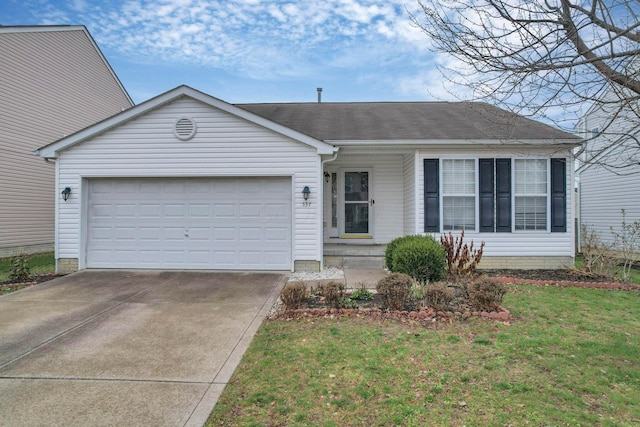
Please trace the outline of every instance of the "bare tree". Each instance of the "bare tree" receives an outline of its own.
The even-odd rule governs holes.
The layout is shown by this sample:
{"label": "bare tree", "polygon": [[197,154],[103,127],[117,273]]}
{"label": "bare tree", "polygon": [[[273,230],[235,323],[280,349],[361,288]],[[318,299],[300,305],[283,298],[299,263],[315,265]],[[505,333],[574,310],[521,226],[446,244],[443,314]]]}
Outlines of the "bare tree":
{"label": "bare tree", "polygon": [[562,129],[571,130],[580,114],[589,109],[599,109],[605,119],[598,127],[597,136],[606,142],[594,146],[588,156],[590,162],[604,161],[601,153],[624,144],[624,163],[617,161],[608,166],[621,172],[640,169],[640,141],[637,134],[640,117],[639,101],[640,97],[640,58],[636,59],[640,50],[640,2],[636,0],[542,0],[418,0],[423,13],[412,16],[413,22],[425,32],[436,52],[449,54],[453,59],[438,65],[446,80],[463,86],[473,99],[483,99],[497,104],[516,113],[550,121]]}

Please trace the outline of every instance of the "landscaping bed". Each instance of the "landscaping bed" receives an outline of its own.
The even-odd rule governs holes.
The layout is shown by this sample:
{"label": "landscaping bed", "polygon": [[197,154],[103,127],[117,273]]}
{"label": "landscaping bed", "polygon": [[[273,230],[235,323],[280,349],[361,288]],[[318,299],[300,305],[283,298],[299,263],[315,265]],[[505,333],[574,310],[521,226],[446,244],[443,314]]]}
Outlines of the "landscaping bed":
{"label": "landscaping bed", "polygon": [[27,281],[15,283],[9,280],[0,282],[0,295],[3,295],[9,293],[28,287],[32,286],[63,276],[62,274],[50,273],[44,273],[42,274],[37,274],[31,275]]}
{"label": "landscaping bed", "polygon": [[[422,324],[440,322],[449,322],[477,317],[502,321],[509,321],[512,317],[509,310],[501,306],[491,311],[482,311],[474,309],[460,299],[454,303],[452,308],[439,310],[421,305],[419,301],[411,300],[400,310],[385,309],[381,296],[374,292],[369,300],[352,299],[350,291],[344,294],[351,307],[331,307],[323,297],[313,291],[304,299],[300,308],[287,310],[280,301],[267,319],[271,320],[298,320],[320,318],[364,318],[378,320],[394,320],[403,323],[417,323]],[[589,274],[577,269],[512,270],[506,269],[494,269],[492,270],[483,270],[479,275],[503,284],[526,284],[546,286],[569,286],[585,288],[620,290],[640,290],[640,285],[628,283],[602,275]],[[459,288],[457,284],[450,284],[450,287]]]}

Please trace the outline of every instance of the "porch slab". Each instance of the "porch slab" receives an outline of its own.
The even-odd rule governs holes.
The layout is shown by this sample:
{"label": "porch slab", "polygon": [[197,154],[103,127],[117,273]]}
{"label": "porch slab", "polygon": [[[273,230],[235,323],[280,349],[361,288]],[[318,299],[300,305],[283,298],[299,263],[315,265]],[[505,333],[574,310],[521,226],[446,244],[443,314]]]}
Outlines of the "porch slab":
{"label": "porch slab", "polygon": [[358,267],[345,265],[344,270],[345,280],[347,288],[356,289],[362,286],[362,284],[369,289],[375,289],[379,280],[386,276],[388,272],[382,268],[374,267]]}

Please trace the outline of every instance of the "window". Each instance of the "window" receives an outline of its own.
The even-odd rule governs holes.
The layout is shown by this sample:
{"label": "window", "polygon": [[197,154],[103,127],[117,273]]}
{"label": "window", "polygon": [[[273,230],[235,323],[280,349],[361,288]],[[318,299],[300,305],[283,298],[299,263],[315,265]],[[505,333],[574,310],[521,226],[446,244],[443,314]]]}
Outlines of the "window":
{"label": "window", "polygon": [[475,230],[476,226],[476,171],[475,160],[471,159],[444,159],[442,162],[442,198],[443,220],[442,224],[444,230]]}
{"label": "window", "polygon": [[547,230],[547,219],[548,167],[548,163],[546,159],[515,159],[513,164],[514,170],[514,194],[515,230]]}
{"label": "window", "polygon": [[502,233],[525,230],[559,232],[567,232],[567,186],[570,190],[567,180],[567,158],[535,159],[489,158],[469,159],[451,159],[427,158],[423,160],[424,233],[460,230]]}

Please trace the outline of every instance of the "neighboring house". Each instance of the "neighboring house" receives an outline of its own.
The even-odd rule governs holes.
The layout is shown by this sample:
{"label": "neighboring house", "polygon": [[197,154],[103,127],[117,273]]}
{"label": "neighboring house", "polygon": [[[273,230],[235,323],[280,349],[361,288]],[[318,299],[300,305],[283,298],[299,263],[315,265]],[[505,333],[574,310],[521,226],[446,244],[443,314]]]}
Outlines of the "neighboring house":
{"label": "neighboring house", "polygon": [[614,244],[613,228],[616,232],[620,231],[623,219],[621,209],[625,210],[627,224],[640,219],[640,112],[631,110],[629,105],[622,105],[613,88],[608,87],[599,98],[603,103],[595,103],[580,120],[575,128],[577,134],[581,135],[587,140],[578,158],[577,178],[579,197],[578,219],[581,227],[586,227],[588,231],[595,231],[602,242],[609,244]]}
{"label": "neighboring house", "polygon": [[0,27],[0,257],[13,255],[22,248],[26,252],[53,251],[54,242],[55,169],[53,164],[47,164],[33,153],[34,149],[63,137],[132,106],[132,101],[84,26],[48,26]]}
{"label": "neighboring house", "polygon": [[[337,243],[353,248],[382,245],[401,235],[465,230],[466,241],[486,242],[483,261],[484,267],[542,268],[572,265],[574,255],[573,210],[573,149],[582,139],[483,103],[377,103],[231,104],[185,86],[181,86],[38,150],[41,157],[56,162],[58,198],[56,252],[59,271],[99,268],[316,270],[323,265],[325,246]],[[66,187],[72,192],[65,202],[61,195]]]}

